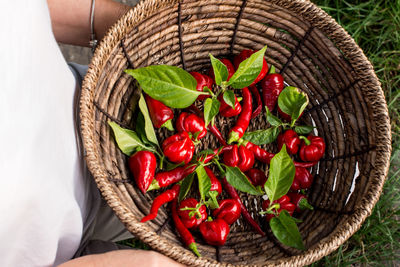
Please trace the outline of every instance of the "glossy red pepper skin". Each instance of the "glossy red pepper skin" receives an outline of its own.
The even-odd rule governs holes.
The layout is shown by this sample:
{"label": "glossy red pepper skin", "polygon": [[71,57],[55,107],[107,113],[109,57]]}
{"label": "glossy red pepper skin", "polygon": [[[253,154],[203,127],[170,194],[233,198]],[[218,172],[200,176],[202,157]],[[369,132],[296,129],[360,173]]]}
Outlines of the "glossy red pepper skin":
{"label": "glossy red pepper skin", "polygon": [[253,152],[246,148],[247,147],[241,146],[233,145],[232,149],[229,150],[223,153],[223,160],[226,165],[229,166],[233,167],[237,167],[243,172],[245,172],[253,167],[255,161]]}
{"label": "glossy red pepper skin", "polygon": [[250,92],[248,88],[246,87],[242,89],[243,101],[243,109],[236,122],[236,124],[231,130],[229,134],[228,140],[228,144],[229,144],[240,139],[244,134],[248,127],[249,123],[251,119],[252,111],[252,97]]}
{"label": "glossy red pepper skin", "polygon": [[225,199],[221,201],[219,201],[219,208],[213,210],[212,214],[214,218],[223,219],[226,223],[230,225],[234,223],[240,217],[241,213],[241,206],[239,202],[237,200],[233,199]]}
{"label": "glossy red pepper skin", "polygon": [[[272,73],[267,75],[266,75],[262,81],[261,82],[262,92],[262,96],[264,104],[264,105],[268,107],[269,111],[271,111],[272,112],[277,104],[278,98],[284,87],[284,81],[283,76],[277,73]],[[290,117],[289,115],[289,119],[290,121]]]}
{"label": "glossy red pepper skin", "polygon": [[293,182],[291,186],[291,190],[297,191],[302,189],[306,189],[310,188],[313,182],[313,177],[309,171],[305,168],[297,167],[295,169],[295,176]]}
{"label": "glossy red pepper skin", "polygon": [[[199,73],[200,72],[190,72],[191,75],[196,79],[197,83],[196,90],[200,92],[202,92],[204,91],[204,87],[207,86],[212,91],[213,79],[207,75]],[[196,99],[201,100],[203,100],[211,96],[207,95],[201,95]]]}
{"label": "glossy red pepper skin", "polygon": [[[279,203],[279,207],[277,211],[278,215],[282,210],[287,210],[291,216],[294,212],[296,208],[296,207],[291,201],[290,197],[287,195],[285,195],[280,198],[280,199],[273,201],[273,205],[275,203]],[[267,210],[270,204],[270,201],[268,200],[264,200],[262,204],[262,208],[265,210]],[[267,221],[270,221],[274,216],[275,218],[275,214],[267,214],[266,217]]]}
{"label": "glossy red pepper skin", "polygon": [[309,146],[305,144],[304,140],[302,140],[302,141],[299,153],[300,159],[307,162],[315,162],[320,160],[324,154],[325,150],[325,143],[323,139],[323,138],[316,136],[310,135],[309,134],[307,138],[310,142]]}
{"label": "glossy red pepper skin", "polygon": [[256,159],[264,163],[268,163],[269,164],[271,160],[275,155],[274,153],[271,153],[261,148],[261,147],[250,142],[246,142],[245,145],[246,148],[253,152],[254,155]]}
{"label": "glossy red pepper skin", "polygon": [[155,184],[153,189],[157,189],[165,187],[178,182],[182,180],[190,174],[194,172],[196,168],[196,165],[188,165],[190,166],[186,166],[178,167],[172,170],[168,171],[160,172],[155,175],[155,181],[153,181],[152,185]]}
{"label": "glossy red pepper skin", "polygon": [[193,137],[198,132],[196,141],[202,138],[207,134],[207,130],[205,126],[205,123],[203,119],[194,114],[190,114],[186,112],[182,112],[179,116],[176,122],[176,129],[180,132],[186,132],[190,133]]}
{"label": "glossy red pepper skin", "polygon": [[299,213],[306,209],[313,210],[313,207],[310,205],[306,196],[302,194],[290,192],[290,193],[286,194],[290,197],[291,201],[296,207],[295,211]]}
{"label": "glossy red pepper skin", "polygon": [[176,134],[169,137],[163,142],[162,147],[164,154],[171,162],[178,163],[184,162],[186,164],[191,160],[194,152],[195,147],[187,132],[183,132]]}
{"label": "glossy red pepper skin", "polygon": [[145,194],[151,183],[153,181],[156,168],[156,158],[152,152],[146,151],[138,151],[129,158],[128,163],[130,169],[136,183],[141,192]]}
{"label": "glossy red pepper skin", "polygon": [[293,155],[297,154],[298,151],[300,146],[301,141],[299,137],[296,132],[290,129],[285,131],[285,132],[278,135],[277,139],[278,147],[280,151],[284,143],[286,146],[287,153]]}
{"label": "glossy red pepper skin", "polygon": [[256,186],[264,186],[264,185],[267,180],[267,178],[264,172],[258,169],[253,168],[251,169],[250,169],[245,173],[248,178],[253,185]]}
{"label": "glossy red pepper skin", "polygon": [[263,108],[261,97],[258,88],[255,86],[257,85],[250,85],[249,88],[253,96],[256,100],[257,105],[252,114],[251,119],[252,119],[258,116],[261,112]]}
{"label": "glossy red pepper skin", "polygon": [[150,212],[147,216],[143,217],[141,221],[143,223],[149,220],[151,220],[155,219],[158,213],[159,208],[164,204],[172,201],[178,197],[180,189],[180,185],[176,184],[170,189],[165,191],[158,196],[154,199],[151,207]]}
{"label": "glossy red pepper skin", "polygon": [[195,215],[190,216],[191,210],[183,210],[181,209],[188,208],[194,208],[198,205],[198,201],[196,199],[192,198],[187,198],[180,203],[178,211],[178,214],[182,222],[185,226],[185,227],[189,229],[193,228],[197,228],[201,223],[207,219],[207,212],[206,207],[205,205],[201,205],[201,206],[198,211],[199,211],[200,217],[196,217],[199,215],[197,214],[193,214]]}
{"label": "glossy red pepper skin", "polygon": [[[258,51],[247,49],[243,50],[239,53],[239,54],[234,57],[234,63],[235,69],[239,69],[238,68],[241,62],[250,57],[253,53],[254,53]],[[257,77],[251,85],[254,85],[260,81],[265,77],[268,72],[268,65],[264,57],[263,61],[263,65],[259,75]]]}
{"label": "glossy red pepper skin", "polygon": [[220,246],[224,245],[226,241],[228,235],[230,231],[230,227],[229,226],[224,220],[220,219],[216,219],[213,221],[207,221],[202,223],[199,228],[201,234],[206,243],[210,244],[208,245]]}
{"label": "glossy red pepper skin", "polygon": [[168,121],[173,119],[173,114],[174,116],[172,109],[168,107],[164,104],[158,100],[154,99],[147,95],[145,95],[145,98],[151,119],[153,124],[155,128],[160,128]]}
{"label": "glossy red pepper skin", "polygon": [[207,174],[210,179],[211,185],[210,191],[217,191],[219,196],[222,192],[222,186],[220,182],[211,169],[206,166],[204,168]]}
{"label": "glossy red pepper skin", "polygon": [[242,110],[242,107],[235,94],[235,109],[234,109],[225,102],[223,98],[223,94],[220,94],[218,97],[219,102],[220,100],[220,105],[219,114],[224,117],[231,117],[236,116],[240,114]]}

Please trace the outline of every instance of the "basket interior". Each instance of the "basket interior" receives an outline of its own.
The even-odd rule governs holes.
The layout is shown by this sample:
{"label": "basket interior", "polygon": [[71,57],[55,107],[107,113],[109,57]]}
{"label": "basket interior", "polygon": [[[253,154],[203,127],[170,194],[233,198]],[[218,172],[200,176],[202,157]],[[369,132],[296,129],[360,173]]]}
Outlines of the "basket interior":
{"label": "basket interior", "polygon": [[[362,198],[366,196],[372,181],[376,155],[376,122],[372,118],[373,111],[369,95],[364,92],[367,85],[355,71],[346,57],[318,27],[312,25],[298,12],[294,12],[282,6],[264,1],[211,1],[187,1],[162,8],[133,27],[112,47],[95,84],[93,95],[95,133],[93,137],[100,170],[107,178],[107,182],[119,199],[136,221],[148,214],[154,193],[143,195],[132,182],[127,166],[127,157],[122,154],[116,145],[107,121],[112,119],[123,127],[134,129],[134,119],[139,92],[132,78],[123,72],[126,68],[136,68],[157,64],[175,65],[190,71],[198,71],[209,68],[209,52],[218,58],[230,57],[244,49],[260,49],[267,44],[266,58],[269,66],[274,65],[288,84],[302,89],[308,94],[310,102],[301,119],[303,124],[316,126],[318,135],[324,138],[326,145],[326,152],[319,164],[310,170],[315,180],[308,196],[315,210],[302,213],[299,227],[307,248],[313,248],[335,235],[361,205]],[[252,214],[268,233],[266,237],[260,237],[242,220],[232,226],[226,245],[217,248],[207,245],[198,237],[199,249],[204,258],[232,264],[261,264],[287,258],[302,252],[284,246],[277,242],[268,229],[265,219],[257,215],[260,208],[260,200],[242,195],[242,199]],[[164,206],[155,220],[147,223],[147,227],[172,245],[179,247],[183,246],[176,234],[167,210]],[[218,117],[217,125],[225,137],[235,120]],[[269,127],[262,113],[251,122],[250,130]],[[198,149],[219,147],[216,139],[209,133]],[[158,135],[160,139],[166,138],[167,132],[159,130]],[[276,152],[276,147],[268,146],[269,151]],[[259,164],[264,171],[266,166]]]}

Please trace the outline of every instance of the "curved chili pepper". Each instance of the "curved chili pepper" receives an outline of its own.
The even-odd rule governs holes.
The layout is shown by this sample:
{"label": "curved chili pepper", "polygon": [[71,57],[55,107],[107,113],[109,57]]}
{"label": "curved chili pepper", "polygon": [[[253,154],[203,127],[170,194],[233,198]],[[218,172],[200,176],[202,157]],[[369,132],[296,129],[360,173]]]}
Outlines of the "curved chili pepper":
{"label": "curved chili pepper", "polygon": [[235,100],[234,109],[229,105],[227,104],[223,98],[223,94],[220,94],[218,97],[219,102],[220,100],[220,105],[219,114],[224,117],[231,117],[236,116],[240,114],[242,110],[242,107],[235,94]]}
{"label": "curved chili pepper", "polygon": [[176,229],[181,237],[184,244],[190,248],[196,256],[201,257],[200,253],[198,251],[197,246],[193,237],[189,230],[185,227],[180,218],[177,211],[177,200],[175,199],[172,203],[171,212],[172,210],[172,217],[176,227]]}
{"label": "curved chili pepper", "polygon": [[194,114],[190,114],[186,112],[182,112],[179,116],[176,122],[176,127],[179,132],[187,132],[193,135],[197,135],[196,141],[204,137],[207,133],[206,127],[203,119]]}
{"label": "curved chili pepper", "polygon": [[251,216],[247,209],[244,205],[240,198],[240,197],[237,192],[233,186],[229,184],[225,177],[222,180],[222,184],[224,188],[230,197],[236,200],[240,203],[241,209],[241,213],[246,221],[251,225],[256,232],[262,236],[265,236],[265,234],[257,223]]}
{"label": "curved chili pepper", "polygon": [[223,155],[223,159],[224,163],[228,166],[234,167],[238,167],[242,172],[245,172],[253,167],[254,163],[254,155],[252,151],[243,146],[241,146],[233,145],[232,149],[226,151]]}
{"label": "curved chili pepper", "polygon": [[[271,72],[267,75],[264,78],[261,82],[262,92],[262,94],[264,105],[268,107],[269,111],[273,111],[277,103],[279,95],[282,91],[284,87],[284,80],[281,74],[275,73],[275,68],[271,66]],[[289,119],[290,121],[290,117],[289,115]]]}
{"label": "curved chili pepper", "polygon": [[[290,197],[286,195],[285,195],[280,198],[280,199],[273,201],[273,204],[278,204],[278,207],[276,207],[277,214],[278,214],[283,210],[287,210],[291,216],[292,215],[293,215],[294,210],[295,212],[296,207],[291,201]],[[270,207],[270,202],[269,200],[265,200],[264,202],[263,200],[262,207],[265,211],[266,210]],[[270,221],[273,217],[277,216],[274,214],[267,214],[266,217],[267,221]]]}
{"label": "curved chili pepper", "polygon": [[184,166],[175,168],[175,169],[168,171],[160,172],[155,175],[155,177],[147,191],[155,190],[158,189],[166,187],[170,185],[178,182],[182,180],[190,174],[194,172],[196,168],[196,165],[186,165]]}
{"label": "curved chili pepper", "polygon": [[228,143],[229,144],[240,139],[243,135],[247,129],[251,118],[252,110],[252,99],[251,94],[248,88],[246,87],[242,89],[243,99],[243,109],[237,120],[236,124],[231,130],[229,134]]}
{"label": "curved chili pepper", "polygon": [[220,148],[216,149],[215,149],[213,154],[210,154],[204,157],[199,157],[201,158],[197,160],[199,161],[203,161],[204,163],[205,164],[209,162],[215,157],[227,151],[231,150],[233,146],[229,145],[230,146],[224,146]]}
{"label": "curved chili pepper", "polygon": [[183,163],[187,164],[191,160],[194,152],[195,147],[187,132],[182,132],[171,136],[164,140],[162,147],[164,155],[172,162],[177,163],[185,162]]}
{"label": "curved chili pepper", "polygon": [[185,227],[189,229],[192,228],[197,228],[201,223],[207,219],[207,213],[206,206],[204,205],[200,205],[199,207],[199,204],[197,200],[193,198],[189,198],[184,200],[179,204],[178,214],[182,222],[185,226]]}
{"label": "curved chili pepper", "polygon": [[[207,75],[199,73],[200,72],[190,72],[191,75],[196,79],[197,83],[196,90],[200,92],[202,92],[204,91],[204,87],[207,86],[211,91],[213,83],[213,79]],[[203,100],[211,96],[207,95],[201,95],[196,99],[201,100]]]}
{"label": "curved chili pepper", "polygon": [[246,175],[254,186],[264,186],[264,185],[267,180],[267,178],[264,172],[258,169],[252,168],[254,169],[250,169],[245,173]]}
{"label": "curved chili pepper", "polygon": [[130,169],[133,175],[135,181],[138,187],[144,195],[145,194],[150,185],[153,181],[156,168],[156,158],[152,152],[148,151],[138,151],[129,158],[128,163]]}
{"label": "curved chili pepper", "polygon": [[322,157],[325,151],[325,144],[324,139],[318,136],[308,135],[307,139],[302,139],[302,142],[299,153],[300,159],[307,162],[312,162],[319,161]]}
{"label": "curved chili pepper", "polygon": [[283,133],[279,134],[277,138],[278,148],[280,151],[284,143],[286,145],[287,153],[290,154],[294,155],[297,154],[298,151],[300,146],[301,141],[299,137],[296,132],[290,129]]}
{"label": "curved chili pepper", "polygon": [[199,227],[200,233],[201,233],[203,238],[209,245],[220,246],[224,245],[226,241],[228,235],[230,231],[230,227],[229,226],[224,220],[220,219],[214,219],[216,220],[203,222]]}
{"label": "curved chili pepper", "polygon": [[235,199],[225,199],[221,201],[219,201],[219,208],[215,209],[212,214],[215,218],[222,219],[227,223],[230,225],[232,224],[240,217],[241,213],[241,206],[239,202]]}
{"label": "curved chili pepper", "polygon": [[[250,57],[253,53],[258,52],[254,50],[245,49],[240,52],[240,54],[236,55],[234,58],[234,63],[235,69],[239,69],[238,68],[241,62]],[[251,85],[254,85],[260,81],[264,78],[268,71],[268,65],[264,57],[263,61],[263,65],[259,75],[257,77]]]}
{"label": "curved chili pepper", "polygon": [[152,220],[156,218],[158,213],[159,208],[164,204],[176,199],[179,194],[180,189],[180,185],[176,184],[171,188],[172,189],[167,190],[158,196],[154,199],[151,207],[150,212],[147,216],[143,217],[141,221],[143,223],[149,220]]}
{"label": "curved chili pepper", "polygon": [[171,120],[173,119],[173,114],[174,116],[172,109],[168,107],[164,104],[158,100],[154,99],[147,95],[145,95],[145,98],[149,112],[150,117],[154,127],[158,128],[165,127],[169,130],[174,131]]}
{"label": "curved chili pepper", "polygon": [[296,167],[295,170],[295,174],[293,182],[291,186],[291,189],[295,191],[303,189],[307,189],[311,187],[313,181],[313,177],[309,171],[305,168],[300,167]]}
{"label": "curved chili pepper", "polygon": [[244,141],[243,143],[247,149],[248,149],[253,152],[254,155],[256,159],[264,163],[268,163],[269,164],[271,160],[275,155],[274,153],[271,153],[263,149],[259,146],[252,143],[248,141]]}
{"label": "curved chili pepper", "polygon": [[292,203],[296,206],[296,212],[300,212],[306,209],[313,210],[314,208],[309,203],[306,196],[302,194],[290,192],[290,193],[286,194],[290,197]]}
{"label": "curved chili pepper", "polygon": [[261,98],[258,88],[255,86],[257,85],[253,85],[249,86],[251,92],[255,98],[257,103],[257,106],[253,112],[251,118],[252,119],[256,117],[261,113],[263,105],[262,107],[262,103]]}
{"label": "curved chili pepper", "polygon": [[217,191],[219,196],[222,192],[222,187],[220,182],[211,169],[206,166],[204,168],[207,174],[210,179],[211,185],[211,187],[209,191]]}

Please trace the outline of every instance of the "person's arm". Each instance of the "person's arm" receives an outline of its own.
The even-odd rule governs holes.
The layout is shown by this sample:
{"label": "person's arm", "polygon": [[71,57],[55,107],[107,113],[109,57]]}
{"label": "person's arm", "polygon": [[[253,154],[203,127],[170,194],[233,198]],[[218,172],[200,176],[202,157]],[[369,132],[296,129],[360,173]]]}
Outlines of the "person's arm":
{"label": "person's arm", "polygon": [[[89,46],[90,36],[90,13],[92,0],[79,0],[71,1],[47,0],[49,8],[53,31],[57,41],[62,43],[83,46]],[[122,15],[128,11],[131,7],[111,0],[95,0],[94,19],[94,29],[98,40],[102,39],[106,32]]]}

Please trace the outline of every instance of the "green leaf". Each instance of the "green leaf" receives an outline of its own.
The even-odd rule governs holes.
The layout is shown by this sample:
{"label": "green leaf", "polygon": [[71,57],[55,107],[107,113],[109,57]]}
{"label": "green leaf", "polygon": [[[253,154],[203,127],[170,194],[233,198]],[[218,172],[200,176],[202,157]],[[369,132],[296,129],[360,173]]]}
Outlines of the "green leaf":
{"label": "green leaf", "polygon": [[210,122],[211,122],[213,126],[213,121],[215,117],[218,113],[219,112],[220,102],[215,98],[208,98],[205,100],[204,107],[204,114],[205,126],[207,127]]}
{"label": "green leaf", "polygon": [[153,98],[162,102],[166,105],[173,108],[185,108],[191,105],[196,100],[198,96],[205,93],[196,90],[197,83],[194,77],[186,71],[175,66],[161,65],[154,65],[137,69],[129,69],[125,70],[126,73],[132,76],[137,80],[144,91]]}
{"label": "green leaf", "polygon": [[274,126],[278,127],[282,125],[283,123],[280,119],[272,114],[269,110],[267,106],[265,106],[266,112],[266,118],[269,123],[273,126]]}
{"label": "green leaf", "polygon": [[166,163],[167,167],[166,166],[167,171],[173,170],[174,169],[178,167],[184,166],[185,164],[184,162],[176,163],[172,163],[166,160],[165,159]]}
{"label": "green leaf", "polygon": [[224,92],[223,97],[224,101],[230,106],[234,109],[235,109],[235,95],[233,91],[234,90],[228,90]]}
{"label": "green leaf", "polygon": [[257,145],[260,145],[269,144],[275,141],[278,136],[280,131],[278,127],[273,127],[263,130],[258,130],[251,132],[247,132],[243,135],[242,139],[249,141]]}
{"label": "green leaf", "polygon": [[215,82],[217,85],[221,85],[222,81],[226,81],[228,78],[228,70],[225,64],[224,64],[219,60],[216,58],[211,54],[209,54],[211,61],[212,67],[214,72]]}
{"label": "green leaf", "polygon": [[304,135],[311,133],[315,127],[311,126],[296,126],[294,130],[295,130],[295,132],[299,134]]}
{"label": "green leaf", "polygon": [[293,162],[286,150],[286,145],[283,145],[281,151],[272,158],[270,165],[269,176],[267,181],[264,185],[265,192],[266,192],[268,197],[271,202],[278,199],[287,193],[292,185],[295,173],[295,167]]}
{"label": "green leaf", "polygon": [[278,98],[278,105],[281,110],[285,113],[291,116],[292,120],[292,126],[294,123],[294,121],[296,121],[304,110],[308,104],[309,101],[306,93],[302,92],[297,88],[296,87],[288,86],[281,92]]}
{"label": "green leaf", "polygon": [[209,191],[211,187],[211,183],[210,179],[207,174],[203,166],[201,165],[199,165],[196,169],[196,171],[198,179],[198,185],[201,198],[204,202],[206,194],[208,194]]}
{"label": "green leaf", "polygon": [[150,117],[146,102],[144,97],[142,93],[141,96],[139,100],[139,108],[144,118],[145,125],[144,126],[145,133],[148,140],[154,144],[156,144],[158,147],[159,145],[154,128]]}
{"label": "green leaf", "polygon": [[217,200],[218,192],[216,191],[209,191],[208,194],[207,194],[209,198],[206,203],[207,203],[208,206],[212,209],[220,208],[219,207],[219,205]]}
{"label": "green leaf", "polygon": [[224,166],[226,167],[226,173],[225,171],[226,178],[229,184],[233,186],[236,189],[240,191],[254,195],[262,195],[262,192],[258,191],[243,172],[237,167]]}
{"label": "green leaf", "polygon": [[153,144],[147,139],[145,131],[145,120],[143,115],[140,111],[136,120],[135,130],[137,134],[140,138],[143,143],[147,145],[153,146],[155,144]]}
{"label": "green leaf", "polygon": [[230,79],[227,84],[236,89],[241,89],[248,86],[253,83],[260,73],[262,69],[263,64],[264,56],[267,46],[253,54],[248,58],[240,63],[236,71]]}
{"label": "green leaf", "polygon": [[181,187],[180,185],[180,190],[178,198],[178,201],[181,202],[187,195],[190,190],[191,187],[194,179],[194,173],[192,173],[186,177],[182,182]]}
{"label": "green leaf", "polygon": [[144,150],[150,150],[140,139],[138,135],[134,131],[120,127],[119,125],[114,122],[110,121],[108,121],[108,123],[111,127],[114,133],[115,138],[118,145],[118,146],[122,152],[128,156],[131,156],[135,150],[139,149]]}
{"label": "green leaf", "polygon": [[273,233],[278,240],[285,245],[296,248],[300,250],[305,250],[301,235],[297,226],[293,219],[286,210],[282,210],[278,216],[271,219],[269,224]]}

